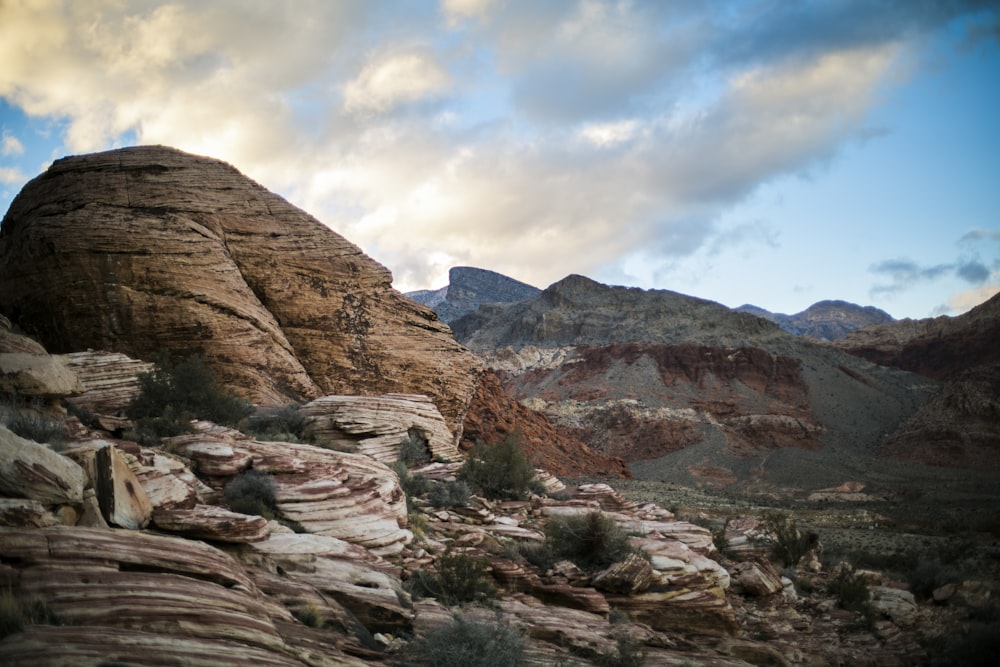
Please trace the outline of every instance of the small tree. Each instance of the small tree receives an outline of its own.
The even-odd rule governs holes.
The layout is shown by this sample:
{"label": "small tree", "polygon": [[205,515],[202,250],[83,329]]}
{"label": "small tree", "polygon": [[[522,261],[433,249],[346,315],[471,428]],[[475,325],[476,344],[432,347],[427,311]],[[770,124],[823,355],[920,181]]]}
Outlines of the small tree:
{"label": "small tree", "polygon": [[757,539],[771,547],[772,555],[781,562],[784,567],[795,567],[806,553],[818,544],[819,539],[817,534],[811,531],[803,532],[797,526],[794,520],[787,515],[775,512],[765,516],[762,524],[767,534]]}
{"label": "small tree", "polygon": [[474,491],[491,500],[517,500],[524,499],[532,489],[532,483],[535,477],[535,470],[522,449],[520,433],[515,431],[499,442],[492,445],[478,444],[473,448],[458,474],[459,479],[466,482]]}

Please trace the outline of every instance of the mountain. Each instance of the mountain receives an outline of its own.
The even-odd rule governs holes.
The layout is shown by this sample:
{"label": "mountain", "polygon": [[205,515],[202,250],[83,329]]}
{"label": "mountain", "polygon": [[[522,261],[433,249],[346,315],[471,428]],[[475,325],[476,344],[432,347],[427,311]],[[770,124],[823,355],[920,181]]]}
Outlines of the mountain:
{"label": "mountain", "polygon": [[903,321],[860,329],[836,343],[840,349],[883,365],[907,370],[942,380],[944,385],[918,412],[880,445],[880,452],[897,459],[932,464],[988,469],[996,468],[1000,462],[1000,344],[1000,294],[962,315]]}
{"label": "mountain", "polygon": [[449,284],[441,289],[407,292],[405,296],[433,308],[443,322],[449,323],[487,303],[507,303],[520,301],[534,297],[541,291],[537,288],[495,272],[471,267],[452,267],[449,272]]}
{"label": "mountain", "polygon": [[11,205],[0,226],[0,309],[14,324],[57,354],[99,348],[149,360],[162,348],[180,356],[202,353],[218,378],[256,402],[283,403],[339,393],[407,393],[429,395],[457,435],[481,371],[477,358],[458,344],[430,310],[407,299],[391,288],[391,273],[332,230],[222,162],[156,145],[59,159],[22,189]]}
{"label": "mountain", "polygon": [[793,315],[774,313],[753,305],[747,304],[740,306],[734,310],[748,313],[777,323],[784,331],[796,335],[805,335],[824,340],[837,340],[860,328],[876,324],[891,323],[895,321],[888,313],[872,306],[863,306],[840,300],[824,300],[814,304],[805,310]]}
{"label": "mountain", "polygon": [[881,367],[824,344],[784,332],[772,322],[707,301],[668,291],[606,286],[581,276],[568,276],[532,299],[518,303],[484,305],[451,324],[457,339],[477,353],[502,377],[505,389],[524,404],[543,411],[550,419],[600,452],[626,459],[637,477],[667,479],[685,484],[823,487],[866,474],[879,440],[916,412],[938,386],[933,379]]}

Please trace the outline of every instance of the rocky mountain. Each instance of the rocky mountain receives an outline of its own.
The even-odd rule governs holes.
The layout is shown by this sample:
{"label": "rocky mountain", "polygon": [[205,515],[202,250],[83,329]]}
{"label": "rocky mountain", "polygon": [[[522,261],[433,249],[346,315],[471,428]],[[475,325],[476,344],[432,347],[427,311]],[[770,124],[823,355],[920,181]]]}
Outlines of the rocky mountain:
{"label": "rocky mountain", "polygon": [[539,293],[539,289],[503,275],[492,271],[470,267],[452,267],[449,272],[449,284],[441,289],[407,292],[405,296],[433,308],[443,322],[449,323],[467,313],[475,310],[483,303],[507,303],[520,301],[534,297]]}
{"label": "rocky mountain", "polygon": [[[156,147],[67,159],[25,188],[0,227],[0,295],[11,318],[0,316],[0,567],[0,664],[14,667],[148,665],[313,667],[436,664],[462,650],[469,665],[485,655],[519,665],[901,665],[929,664],[937,655],[954,661],[996,645],[991,583],[978,576],[932,581],[925,592],[889,574],[823,558],[821,536],[749,503],[690,505],[689,491],[656,482],[655,500],[625,494],[604,483],[566,483],[547,471],[624,473],[622,461],[588,450],[567,426],[585,433],[592,401],[605,400],[604,424],[618,435],[707,429],[704,442],[727,438],[716,460],[710,447],[697,452],[702,479],[745,457],[766,472],[805,471],[802,460],[781,464],[783,448],[754,459],[766,438],[819,439],[813,466],[831,465],[830,447],[848,461],[855,451],[826,436],[862,435],[907,399],[910,376],[782,333],[774,324],[681,295],[622,290],[572,278],[510,308],[514,346],[488,352],[496,368],[484,374],[430,311],[390,291],[387,273],[346,242],[223,164]],[[124,409],[140,391],[151,364],[121,352],[154,347],[204,352],[227,389],[261,401],[311,399],[302,406],[260,413],[301,422],[304,443],[286,432],[253,435],[198,419],[160,442],[134,441]],[[840,516],[869,542],[883,506],[860,482],[847,482],[809,495],[811,525],[829,530]],[[459,451],[455,422],[465,418],[464,446],[520,430],[537,469],[514,465],[501,446],[469,460]],[[513,397],[520,381],[553,393],[560,428]],[[519,492],[498,497],[465,483],[476,466],[487,466],[489,483],[518,469]],[[948,534],[922,536],[923,555],[979,551]],[[861,425],[829,427],[835,410],[847,411]],[[970,470],[949,485],[978,493]],[[863,508],[836,513],[828,504],[863,500]],[[29,330],[65,354],[55,354],[22,331]],[[405,449],[424,456],[399,468]],[[59,304],[58,293],[94,302]],[[83,339],[112,349],[80,349]]]}
{"label": "rocky mountain", "polygon": [[837,342],[838,348],[883,365],[904,369],[944,381],[942,388],[911,418],[881,444],[881,452],[898,459],[940,465],[993,469],[1000,465],[1000,344],[1000,294],[960,316],[910,320],[863,328]]}
{"label": "rocky mountain", "polygon": [[482,356],[500,376],[507,391],[598,451],[627,460],[636,476],[723,487],[753,485],[821,488],[863,473],[878,442],[916,412],[937,386],[935,380],[877,366],[828,346],[786,333],[774,323],[706,301],[671,292],[606,286],[579,276],[569,276],[526,302],[483,306],[451,324],[457,339]]}
{"label": "rocky mountain", "polygon": [[740,306],[734,310],[752,314],[777,323],[784,331],[796,335],[804,335],[826,340],[838,340],[858,329],[872,325],[891,323],[895,321],[888,313],[872,306],[863,306],[840,300],[824,300],[814,304],[805,310],[792,315],[771,312],[759,307],[748,304]]}
{"label": "rocky mountain", "polygon": [[256,402],[282,403],[338,393],[408,393],[429,395],[457,434],[475,388],[481,365],[428,310],[391,289],[391,274],[343,237],[220,161],[186,154],[167,147],[147,146],[61,159],[23,188],[4,217],[0,231],[0,310],[18,327],[58,354],[99,348],[149,360],[162,348],[181,356],[202,353],[219,379]]}

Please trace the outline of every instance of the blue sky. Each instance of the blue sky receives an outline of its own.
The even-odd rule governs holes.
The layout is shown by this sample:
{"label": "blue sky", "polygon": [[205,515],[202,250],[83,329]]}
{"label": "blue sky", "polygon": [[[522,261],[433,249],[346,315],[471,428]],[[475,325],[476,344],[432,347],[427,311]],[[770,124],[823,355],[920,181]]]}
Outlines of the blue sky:
{"label": "blue sky", "polygon": [[821,299],[837,298],[878,306],[899,318],[961,313],[1000,290],[1000,10],[993,2],[852,0],[704,2],[448,0],[440,2],[350,2],[146,1],[31,2],[0,1],[0,208],[3,212],[24,183],[62,155],[140,144],[164,144],[224,160],[329,225],[392,270],[402,291],[443,286],[451,265],[489,268],[541,287],[576,272],[607,283],[674,290],[736,306],[747,302],[778,312],[794,313]]}

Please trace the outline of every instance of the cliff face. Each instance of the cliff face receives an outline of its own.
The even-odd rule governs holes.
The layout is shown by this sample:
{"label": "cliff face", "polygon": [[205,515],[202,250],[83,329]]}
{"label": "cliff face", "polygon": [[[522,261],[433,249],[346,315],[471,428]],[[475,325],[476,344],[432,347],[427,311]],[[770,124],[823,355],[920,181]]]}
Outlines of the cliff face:
{"label": "cliff face", "polygon": [[458,427],[471,399],[479,369],[478,360],[456,343],[431,310],[407,299],[391,288],[391,273],[338,234],[222,162],[163,147],[139,147],[61,159],[25,187],[12,204],[0,229],[0,311],[53,352],[73,352],[95,347],[147,359],[163,347],[178,355],[203,352],[219,380],[258,402],[282,402],[339,393],[405,393],[429,395],[453,429]]}

